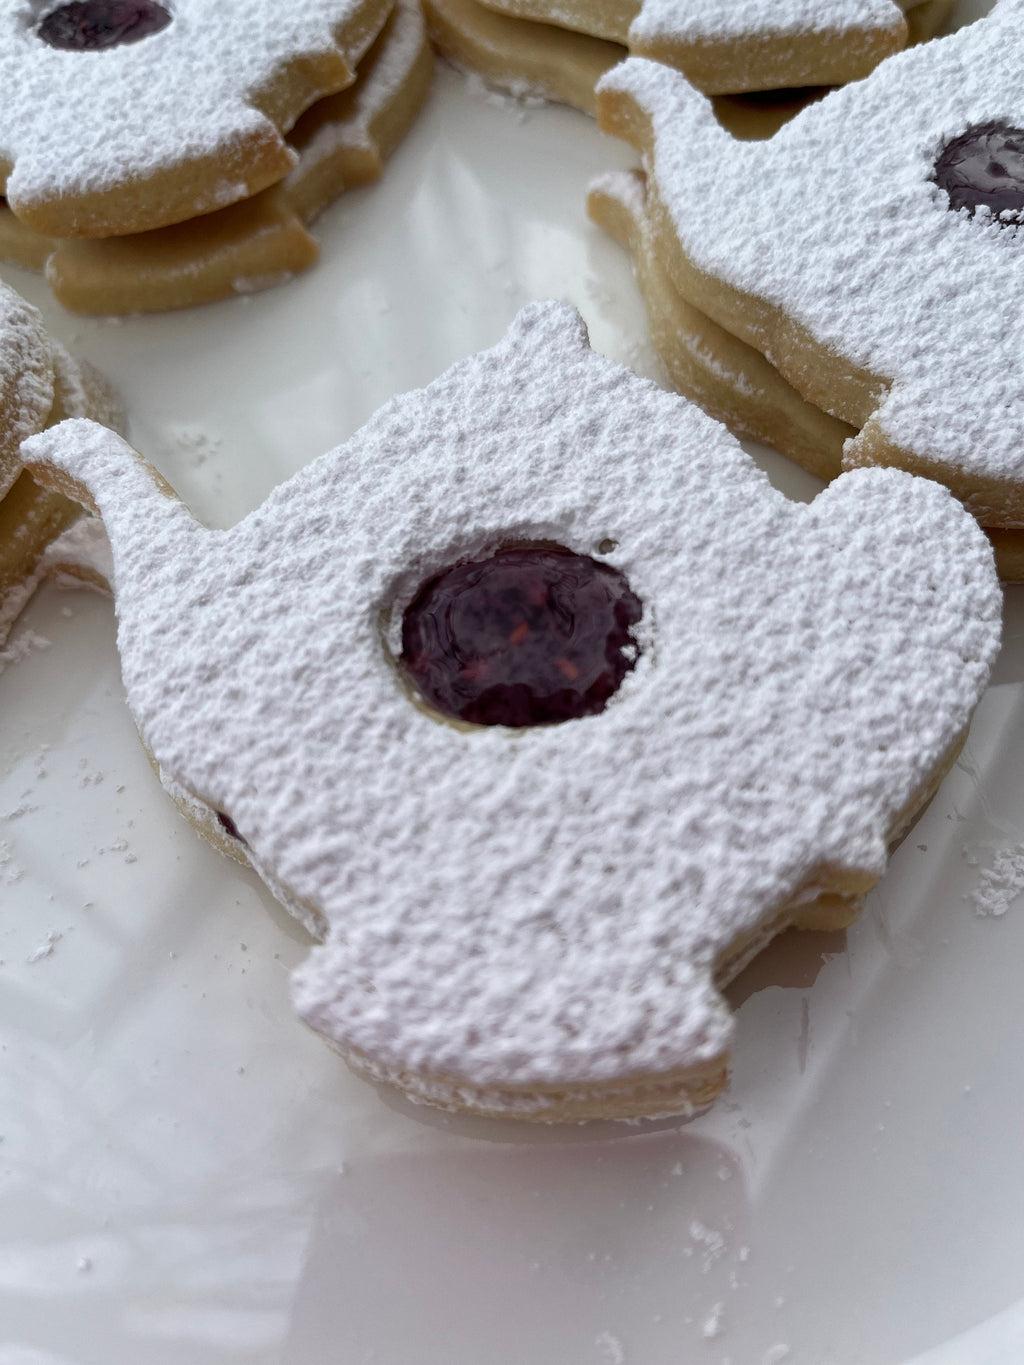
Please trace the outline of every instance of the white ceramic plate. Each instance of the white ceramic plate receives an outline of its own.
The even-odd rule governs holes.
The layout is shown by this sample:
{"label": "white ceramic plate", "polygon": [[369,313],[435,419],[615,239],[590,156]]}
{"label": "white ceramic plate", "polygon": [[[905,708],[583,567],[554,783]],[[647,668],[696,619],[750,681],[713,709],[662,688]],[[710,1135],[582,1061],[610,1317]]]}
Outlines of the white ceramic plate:
{"label": "white ceramic plate", "polygon": [[[288,1012],[286,976],[308,945],[257,881],[206,847],[173,810],[149,770],[122,705],[111,604],[92,596],[45,591],[22,620],[0,680],[0,1135],[0,1365],[648,1365],[791,1362],[795,1365],[991,1365],[1023,1359],[1024,1197],[1020,965],[1024,960],[1024,716],[1024,600],[1009,593],[1007,645],[961,761],[898,854],[859,925],[845,936],[789,936],[745,975],[732,1086],[713,1111],[694,1123],[540,1131],[438,1116],[360,1083]],[[584,218],[587,180],[632,158],[576,113],[512,106],[443,69],[427,112],[377,188],[352,195],[323,220],[324,264],[275,293],[178,315],[111,323],[62,315],[37,277],[7,271],[59,335],[118,382],[131,412],[133,439],[207,521],[231,525],[288,474],[353,431],[389,394],[430,380],[452,361],[497,340],[521,302],[555,294],[580,306],[597,349],[657,376],[626,257]],[[772,473],[796,496],[812,496],[814,482],[770,455]],[[980,917],[971,898],[995,876],[988,901],[1007,913]]]}

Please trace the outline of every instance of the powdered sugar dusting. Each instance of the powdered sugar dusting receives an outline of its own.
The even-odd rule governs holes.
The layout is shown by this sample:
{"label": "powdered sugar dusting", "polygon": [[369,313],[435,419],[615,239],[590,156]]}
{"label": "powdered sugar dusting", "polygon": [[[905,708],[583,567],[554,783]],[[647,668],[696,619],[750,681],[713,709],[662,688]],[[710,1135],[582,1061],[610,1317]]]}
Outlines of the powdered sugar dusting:
{"label": "powdered sugar dusting", "polygon": [[[601,88],[629,93],[651,117],[656,141],[650,167],[655,189],[685,252],[699,269],[781,309],[822,346],[842,356],[851,366],[878,376],[881,427],[894,445],[980,478],[1024,482],[1024,408],[1018,352],[1019,317],[1024,296],[1024,233],[951,210],[932,177],[940,148],[971,126],[993,121],[1024,127],[1024,94],[1019,75],[1024,46],[1024,0],[1002,0],[989,16],[954,34],[888,58],[868,77],[807,108],[767,142],[736,143],[715,122],[708,102],[676,73],[653,62],[632,58],[605,77]],[[860,426],[871,413],[839,411],[834,413]],[[769,337],[761,346],[774,362]]]}
{"label": "powdered sugar dusting", "polygon": [[495,0],[494,8],[511,15],[539,19],[609,39],[628,42],[631,47],[642,50],[652,44],[666,43],[695,44],[753,38],[765,41],[828,34],[839,43],[859,31],[902,29],[902,6],[891,0],[641,0],[639,6],[624,3],[594,6],[592,14],[576,0]]}
{"label": "powdered sugar dusting", "polygon": [[[384,407],[353,439],[292,478],[231,532],[205,530],[165,493],[117,437],[88,423],[68,423],[27,443],[28,459],[58,465],[91,488],[111,537],[124,678],[130,707],[163,775],[236,824],[251,862],[289,906],[325,920],[329,935],[294,978],[298,1011],[332,1040],[392,1074],[451,1077],[478,1088],[629,1081],[721,1058],[733,1023],[711,980],[721,951],[817,883],[826,865],[873,878],[884,868],[887,833],[967,725],[998,643],[1000,596],[985,537],[944,488],[891,470],[855,471],[804,506],[778,495],[726,431],[691,405],[591,353],[578,315],[558,304],[525,308],[503,342]],[[577,552],[608,555],[644,602],[640,663],[603,714],[532,731],[463,731],[435,721],[410,702],[388,659],[392,626],[422,579],[446,564],[522,538],[556,541]]]}
{"label": "powdered sugar dusting", "polygon": [[843,34],[854,30],[891,27],[900,22],[902,11],[892,0],[645,0],[629,31],[630,44],[638,46],[667,37],[689,42],[735,39],[751,35],[771,36],[782,35],[834,34],[841,43]]}
{"label": "powdered sugar dusting", "polygon": [[721,1334],[724,1312],[724,1303],[716,1302],[702,1324],[701,1334],[704,1339],[710,1340]]}
{"label": "powdered sugar dusting", "polygon": [[26,956],[26,963],[31,965],[43,960],[52,956],[58,944],[63,939],[63,934],[51,929],[47,933],[43,941]]}
{"label": "powdered sugar dusting", "polygon": [[500,88],[490,83],[481,75],[448,56],[449,63],[462,72],[465,78],[465,86],[470,95],[493,107],[525,114],[526,109],[543,107],[550,100],[550,94],[525,79],[502,80]]}
{"label": "powdered sugar dusting", "polygon": [[53,353],[39,314],[12,289],[0,282],[0,498],[9,490],[21,472],[20,443],[27,436],[41,429],[51,409],[54,394]]}
{"label": "powdered sugar dusting", "polygon": [[[19,663],[37,653],[43,652],[51,647],[51,640],[31,630],[24,630],[0,650],[0,674],[8,665]],[[0,618],[0,627],[4,624]]]}

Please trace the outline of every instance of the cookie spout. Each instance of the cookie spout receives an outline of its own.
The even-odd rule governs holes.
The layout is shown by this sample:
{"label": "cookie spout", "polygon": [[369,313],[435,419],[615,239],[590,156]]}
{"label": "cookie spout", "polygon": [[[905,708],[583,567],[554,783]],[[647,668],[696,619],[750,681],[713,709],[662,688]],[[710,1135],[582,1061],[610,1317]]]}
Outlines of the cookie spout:
{"label": "cookie spout", "polygon": [[69,419],[23,442],[21,455],[30,474],[44,487],[66,494],[101,516],[113,551],[115,582],[122,574],[155,576],[166,561],[195,553],[197,534],[209,534],[194,518],[161,475],[120,436],[97,423],[84,419]]}
{"label": "cookie spout", "polygon": [[629,142],[642,157],[646,168],[651,170],[657,134],[666,126],[684,128],[690,155],[695,159],[716,156],[726,160],[734,155],[739,144],[717,119],[710,99],[690,84],[683,75],[658,62],[631,57],[611,69],[599,82],[596,89],[597,120],[601,130]]}

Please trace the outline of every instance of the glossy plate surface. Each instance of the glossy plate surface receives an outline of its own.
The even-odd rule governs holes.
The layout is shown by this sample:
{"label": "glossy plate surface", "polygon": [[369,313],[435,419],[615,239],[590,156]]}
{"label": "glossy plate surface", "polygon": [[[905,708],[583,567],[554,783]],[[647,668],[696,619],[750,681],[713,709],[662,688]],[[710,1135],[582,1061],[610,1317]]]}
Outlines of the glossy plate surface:
{"label": "glossy plate surface", "polygon": [[[1024,1224],[1024,1007],[1024,594],[1009,592],[1006,646],[962,759],[896,856],[860,923],[845,936],[789,936],[745,974],[733,1083],[713,1112],[694,1123],[536,1131],[434,1115],[359,1082],[289,1014],[285,984],[307,943],[256,880],[208,848],[178,816],[150,772],[122,704],[111,604],[88,594],[43,593],[17,628],[0,677],[0,1365],[623,1365],[778,1365],[987,1365],[1024,1359],[1021,1228]],[[351,195],[323,220],[324,263],[284,289],[185,314],[108,323],[63,315],[37,277],[11,270],[7,278],[42,308],[53,331],[116,380],[131,411],[133,439],[208,522],[231,525],[293,471],[349,434],[390,394],[429,381],[452,361],[495,341],[526,299],[556,295],[580,306],[598,350],[658,376],[626,257],[584,218],[587,180],[631,156],[571,111],[515,106],[442,69],[428,110],[377,188]],[[768,454],[772,474],[795,496],[813,496],[814,482]]]}

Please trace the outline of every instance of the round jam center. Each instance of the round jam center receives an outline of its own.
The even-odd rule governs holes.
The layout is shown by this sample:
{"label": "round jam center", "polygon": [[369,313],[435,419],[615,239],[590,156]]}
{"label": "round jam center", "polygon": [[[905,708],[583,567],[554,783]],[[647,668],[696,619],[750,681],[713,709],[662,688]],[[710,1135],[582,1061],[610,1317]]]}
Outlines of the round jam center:
{"label": "round jam center", "polygon": [[1005,211],[1016,213],[1024,208],[1024,131],[999,123],[990,123],[971,129],[947,145],[936,162],[936,182],[948,193],[951,209],[967,208],[972,215],[980,205],[987,206],[995,216]]}
{"label": "round jam center", "polygon": [[158,32],[171,22],[171,12],[154,0],[77,0],[53,11],[45,17],[39,26],[37,35],[52,47],[64,50],[92,51],[135,42]]}
{"label": "round jam center", "polygon": [[507,548],[487,559],[450,567],[425,583],[403,617],[401,665],[425,700],[440,713],[466,722],[517,727],[557,722],[599,713],[635,663],[638,651],[629,629],[641,618],[642,606],[623,575],[616,569],[558,547]]}

